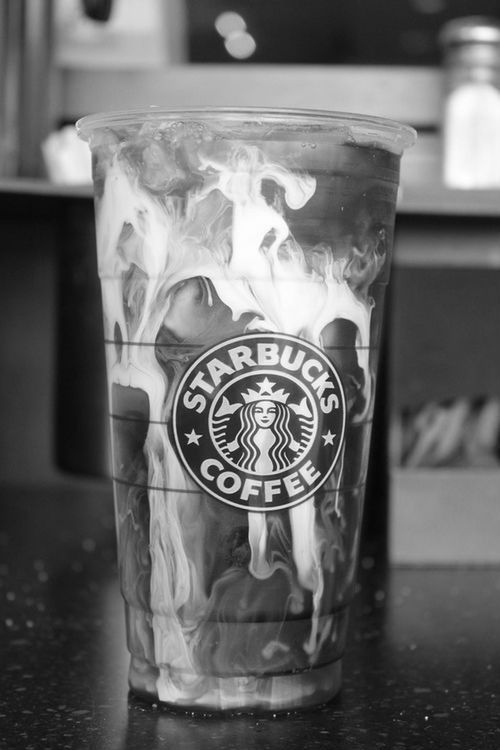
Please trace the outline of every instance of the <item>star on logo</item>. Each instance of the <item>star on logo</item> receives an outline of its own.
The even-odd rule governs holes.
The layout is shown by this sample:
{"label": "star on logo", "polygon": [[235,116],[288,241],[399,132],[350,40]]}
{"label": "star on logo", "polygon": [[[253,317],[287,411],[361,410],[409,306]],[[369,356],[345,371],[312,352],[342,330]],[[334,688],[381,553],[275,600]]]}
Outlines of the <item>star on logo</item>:
{"label": "star on logo", "polygon": [[333,447],[333,442],[336,436],[336,434],[332,434],[330,430],[329,429],[327,433],[322,435],[322,438],[324,442],[324,446],[328,445],[332,445]]}
{"label": "star on logo", "polygon": [[185,433],[185,437],[187,438],[187,445],[194,444],[198,446],[199,446],[199,440],[201,439],[202,435],[195,432],[194,428],[193,428],[190,433]]}
{"label": "star on logo", "polygon": [[266,394],[272,394],[275,383],[270,381],[267,376],[260,382],[256,384],[260,387],[260,393],[261,395]]}

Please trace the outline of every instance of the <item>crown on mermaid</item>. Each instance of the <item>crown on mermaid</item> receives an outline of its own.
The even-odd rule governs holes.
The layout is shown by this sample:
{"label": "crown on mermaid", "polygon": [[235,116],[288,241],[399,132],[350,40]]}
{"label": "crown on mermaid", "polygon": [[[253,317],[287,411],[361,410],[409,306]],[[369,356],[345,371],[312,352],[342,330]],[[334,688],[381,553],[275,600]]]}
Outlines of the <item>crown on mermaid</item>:
{"label": "crown on mermaid", "polygon": [[266,377],[266,380],[259,384],[260,388],[259,390],[248,388],[246,392],[242,394],[243,401],[247,404],[250,403],[254,403],[260,401],[273,401],[282,403],[286,403],[287,399],[289,398],[289,394],[285,392],[283,388],[274,390],[274,383],[269,382]]}

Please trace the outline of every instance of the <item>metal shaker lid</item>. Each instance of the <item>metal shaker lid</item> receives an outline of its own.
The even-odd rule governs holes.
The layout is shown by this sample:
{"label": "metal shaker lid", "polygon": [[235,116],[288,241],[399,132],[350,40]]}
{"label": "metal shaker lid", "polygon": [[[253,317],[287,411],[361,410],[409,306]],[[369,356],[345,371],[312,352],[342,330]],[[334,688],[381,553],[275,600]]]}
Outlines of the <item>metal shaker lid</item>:
{"label": "metal shaker lid", "polygon": [[468,16],[454,19],[446,23],[443,27],[439,35],[439,41],[443,47],[448,47],[453,45],[472,44],[500,44],[500,19],[484,16]]}

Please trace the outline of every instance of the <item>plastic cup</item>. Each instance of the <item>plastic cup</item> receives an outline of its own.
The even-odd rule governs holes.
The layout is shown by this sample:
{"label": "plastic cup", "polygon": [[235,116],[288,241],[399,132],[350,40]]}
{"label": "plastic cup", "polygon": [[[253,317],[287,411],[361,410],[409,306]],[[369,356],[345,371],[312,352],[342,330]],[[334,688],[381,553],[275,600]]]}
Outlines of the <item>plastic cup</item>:
{"label": "plastic cup", "polygon": [[77,128],[92,150],[98,262],[102,291],[111,427],[120,580],[125,603],[132,692],[188,710],[290,710],[326,702],[339,691],[350,603],[354,592],[384,295],[388,279],[401,154],[416,138],[412,129],[387,120],[327,112],[211,109],[180,111],[150,107],[146,110],[95,115],[80,119]]}

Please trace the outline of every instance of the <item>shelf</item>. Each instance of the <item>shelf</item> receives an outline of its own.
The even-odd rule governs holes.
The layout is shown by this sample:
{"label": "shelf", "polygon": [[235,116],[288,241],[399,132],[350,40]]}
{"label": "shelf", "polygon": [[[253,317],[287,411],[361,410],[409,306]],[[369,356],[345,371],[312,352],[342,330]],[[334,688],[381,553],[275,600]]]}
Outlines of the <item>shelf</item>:
{"label": "shelf", "polygon": [[[420,184],[406,184],[402,186],[398,207],[398,213],[408,214],[438,216],[462,216],[475,217],[500,216],[500,190],[451,190],[440,185],[420,183]],[[26,178],[13,178],[11,179],[0,179],[0,194],[15,194],[33,196],[47,196],[65,198],[93,198],[92,185],[62,185],[54,184],[44,179]]]}
{"label": "shelf", "polygon": [[58,197],[62,198],[69,197],[84,197],[92,198],[92,186],[83,184],[81,185],[61,185],[52,183],[45,179],[41,178],[2,178],[0,181],[0,194],[5,194],[24,195],[32,197]]}
{"label": "shelf", "polygon": [[415,184],[403,184],[397,212],[408,214],[440,216],[486,217],[500,216],[500,189],[494,190],[466,190],[450,189],[435,183],[419,183]]}

